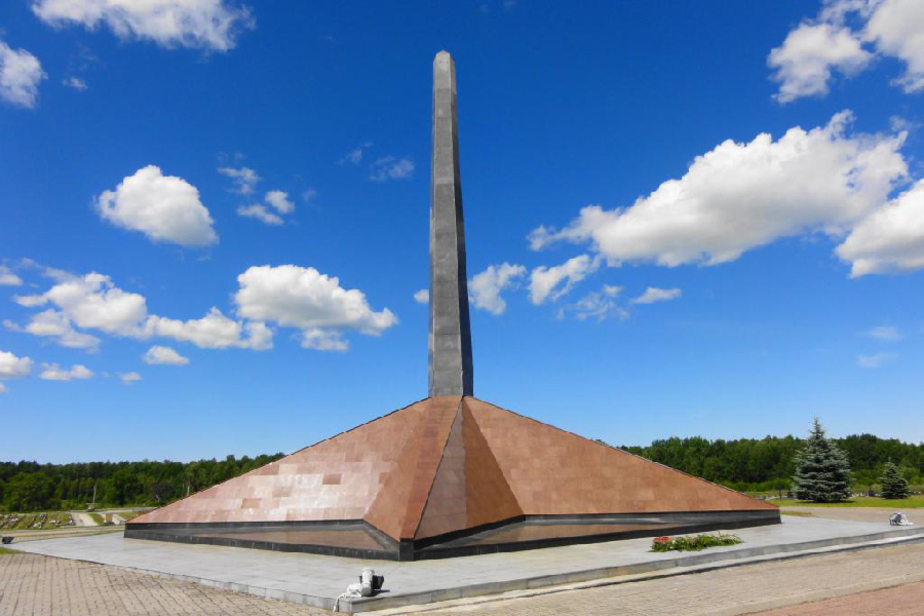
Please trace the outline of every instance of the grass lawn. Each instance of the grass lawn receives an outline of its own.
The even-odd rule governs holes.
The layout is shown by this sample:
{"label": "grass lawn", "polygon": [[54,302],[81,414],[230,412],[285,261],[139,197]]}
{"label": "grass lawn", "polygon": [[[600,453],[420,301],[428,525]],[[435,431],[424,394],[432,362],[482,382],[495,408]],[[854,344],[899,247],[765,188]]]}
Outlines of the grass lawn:
{"label": "grass lawn", "polygon": [[774,500],[769,502],[781,507],[795,506],[832,507],[872,507],[887,508],[897,510],[903,509],[924,508],[924,496],[917,495],[907,499],[898,499],[892,500],[870,497],[857,497],[841,503],[814,503],[805,501],[787,500]]}
{"label": "grass lawn", "polygon": [[15,554],[18,552],[6,548],[0,547],[0,555],[4,555],[8,554],[10,555]]}
{"label": "grass lawn", "polygon": [[145,512],[135,511],[128,511],[124,512],[117,512],[121,517],[127,521],[132,519],[140,515]]}

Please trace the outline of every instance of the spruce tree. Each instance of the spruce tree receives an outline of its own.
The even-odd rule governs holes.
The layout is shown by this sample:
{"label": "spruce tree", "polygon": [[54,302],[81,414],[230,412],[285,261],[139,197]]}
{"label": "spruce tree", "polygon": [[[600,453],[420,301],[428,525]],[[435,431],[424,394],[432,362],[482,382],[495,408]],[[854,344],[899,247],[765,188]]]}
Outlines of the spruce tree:
{"label": "spruce tree", "polygon": [[814,418],[813,428],[804,446],[795,456],[794,491],[797,499],[815,502],[837,502],[845,500],[850,496],[850,467],[846,454],[827,438],[818,418]]}
{"label": "spruce tree", "polygon": [[882,487],[881,494],[884,499],[901,499],[910,497],[910,488],[907,480],[899,474],[897,466],[889,459],[884,467],[882,476],[880,482]]}

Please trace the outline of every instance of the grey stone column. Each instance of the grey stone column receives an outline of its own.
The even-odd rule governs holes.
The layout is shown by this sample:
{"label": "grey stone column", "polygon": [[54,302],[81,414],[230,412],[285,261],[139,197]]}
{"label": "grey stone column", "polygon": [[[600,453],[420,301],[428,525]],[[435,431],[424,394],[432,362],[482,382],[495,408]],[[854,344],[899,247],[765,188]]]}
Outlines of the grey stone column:
{"label": "grey stone column", "polygon": [[473,395],[473,374],[462,200],[459,167],[455,69],[453,60],[447,52],[443,51],[436,55],[433,66],[433,90],[430,239],[429,395]]}

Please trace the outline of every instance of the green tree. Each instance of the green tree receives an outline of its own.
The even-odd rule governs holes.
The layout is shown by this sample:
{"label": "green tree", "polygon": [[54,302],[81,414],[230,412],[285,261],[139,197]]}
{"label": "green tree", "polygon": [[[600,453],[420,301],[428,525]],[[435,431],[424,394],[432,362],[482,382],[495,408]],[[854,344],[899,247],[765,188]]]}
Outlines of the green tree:
{"label": "green tree", "polygon": [[846,454],[827,438],[818,418],[813,420],[813,428],[804,446],[796,455],[795,460],[794,491],[798,499],[816,502],[837,502],[845,500],[849,497],[850,477],[850,466]]}
{"label": "green tree", "polygon": [[911,492],[908,482],[899,472],[898,467],[889,459],[884,467],[880,482],[882,487],[881,492],[883,498],[888,499],[899,499],[908,498]]}

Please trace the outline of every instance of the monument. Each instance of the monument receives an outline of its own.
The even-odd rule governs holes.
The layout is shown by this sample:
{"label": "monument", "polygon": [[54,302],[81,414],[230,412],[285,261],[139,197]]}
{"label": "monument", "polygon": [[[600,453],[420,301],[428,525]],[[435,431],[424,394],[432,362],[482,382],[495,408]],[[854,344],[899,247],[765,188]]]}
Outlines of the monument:
{"label": "monument", "polygon": [[403,560],[431,558],[779,523],[781,515],[775,506],[647,460],[508,411],[474,397],[458,140],[455,67],[448,53],[440,51],[434,61],[430,219],[429,397],[406,407],[315,444],[265,466],[135,518],[126,524],[125,537]]}

